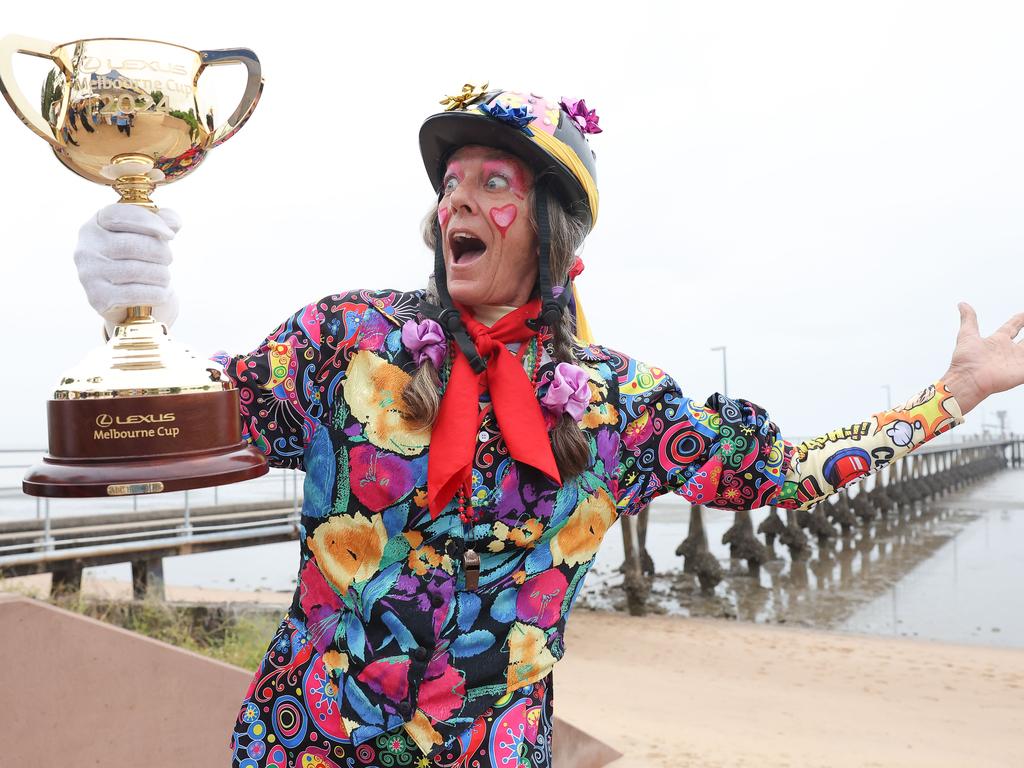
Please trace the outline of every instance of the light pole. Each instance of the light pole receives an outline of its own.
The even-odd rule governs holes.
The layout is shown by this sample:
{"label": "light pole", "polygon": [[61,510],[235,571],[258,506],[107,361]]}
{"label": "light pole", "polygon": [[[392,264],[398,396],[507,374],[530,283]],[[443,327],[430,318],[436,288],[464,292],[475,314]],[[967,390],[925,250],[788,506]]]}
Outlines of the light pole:
{"label": "light pole", "polygon": [[722,394],[726,397],[728,397],[727,372],[726,346],[717,346],[710,349],[713,351],[719,351],[722,353],[723,375],[723,390]]}
{"label": "light pole", "polygon": [[881,386],[886,392],[887,406],[887,410],[891,410],[891,389],[890,385],[886,384]]}

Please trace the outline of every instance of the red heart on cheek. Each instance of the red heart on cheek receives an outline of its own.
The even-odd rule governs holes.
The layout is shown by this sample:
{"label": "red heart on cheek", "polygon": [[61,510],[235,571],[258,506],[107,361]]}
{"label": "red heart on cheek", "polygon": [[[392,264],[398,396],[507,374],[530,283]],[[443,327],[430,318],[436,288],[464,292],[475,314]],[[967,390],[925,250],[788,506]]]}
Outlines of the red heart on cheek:
{"label": "red heart on cheek", "polygon": [[489,212],[492,219],[499,229],[504,238],[507,231],[517,217],[518,209],[516,205],[509,204],[505,206],[492,208]]}

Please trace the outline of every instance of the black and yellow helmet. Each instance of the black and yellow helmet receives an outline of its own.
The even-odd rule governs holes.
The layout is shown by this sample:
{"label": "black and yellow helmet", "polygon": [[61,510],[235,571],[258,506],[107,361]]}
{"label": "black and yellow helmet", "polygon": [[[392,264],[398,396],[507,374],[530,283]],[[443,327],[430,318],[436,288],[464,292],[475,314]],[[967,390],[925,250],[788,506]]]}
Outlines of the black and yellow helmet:
{"label": "black and yellow helmet", "polygon": [[587,140],[587,134],[600,132],[596,112],[587,109],[583,100],[562,99],[558,103],[531,93],[493,89],[489,90],[487,84],[480,86],[466,84],[460,94],[446,97],[441,103],[446,109],[427,118],[420,129],[419,140],[422,158],[435,192],[439,193],[448,157],[463,145],[481,145],[501,149],[521,158],[532,168],[538,181],[544,181],[571,214],[582,219],[591,230],[598,215],[598,196],[595,155]]}
{"label": "black and yellow helmet", "polygon": [[[546,199],[549,189],[569,213],[583,221],[587,231],[592,230],[598,215],[598,197],[595,154],[588,144],[587,135],[601,132],[596,111],[587,109],[584,100],[562,99],[557,103],[535,94],[488,88],[488,84],[479,85],[465,84],[460,94],[447,97],[440,102],[446,109],[428,117],[421,127],[419,135],[421,154],[431,184],[439,197],[448,158],[459,148],[470,145],[480,145],[504,150],[526,162],[535,173],[534,196],[540,255],[538,288],[542,304],[540,314],[528,323],[537,328],[554,326],[572,299],[571,280],[562,286],[553,286],[550,259],[550,232]],[[448,293],[439,223],[435,222],[435,279],[441,307],[436,309],[425,305],[422,311],[437,319],[466,355],[475,370],[482,370],[485,364],[470,340]],[[578,319],[575,327],[582,329]]]}

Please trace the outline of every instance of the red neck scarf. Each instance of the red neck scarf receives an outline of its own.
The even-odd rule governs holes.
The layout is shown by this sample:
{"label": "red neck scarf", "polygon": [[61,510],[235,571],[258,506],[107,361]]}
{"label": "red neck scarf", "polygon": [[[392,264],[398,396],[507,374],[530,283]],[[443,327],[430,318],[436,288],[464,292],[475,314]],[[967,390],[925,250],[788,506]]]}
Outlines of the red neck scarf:
{"label": "red neck scarf", "polygon": [[479,374],[475,373],[462,351],[455,344],[455,356],[450,376],[432,432],[428,468],[428,499],[431,516],[435,519],[461,488],[469,489],[480,414],[479,395],[489,389],[495,416],[511,457],[534,467],[556,482],[561,482],[534,386],[519,360],[506,349],[506,343],[527,342],[536,332],[526,325],[526,320],[536,317],[540,309],[540,300],[536,299],[505,316],[490,328],[476,321],[465,307],[457,304],[464,324],[487,368]]}

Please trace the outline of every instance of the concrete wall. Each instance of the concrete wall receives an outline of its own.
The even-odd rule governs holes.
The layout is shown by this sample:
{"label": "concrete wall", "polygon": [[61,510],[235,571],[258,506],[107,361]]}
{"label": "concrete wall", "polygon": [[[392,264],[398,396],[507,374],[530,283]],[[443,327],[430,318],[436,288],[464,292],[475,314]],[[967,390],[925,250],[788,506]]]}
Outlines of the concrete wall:
{"label": "concrete wall", "polygon": [[[0,740],[0,765],[16,767],[42,765],[110,768],[133,765],[162,768],[229,766],[231,728],[253,673],[33,599],[0,593]],[[557,768],[600,768],[619,754],[566,723],[555,720]]]}

